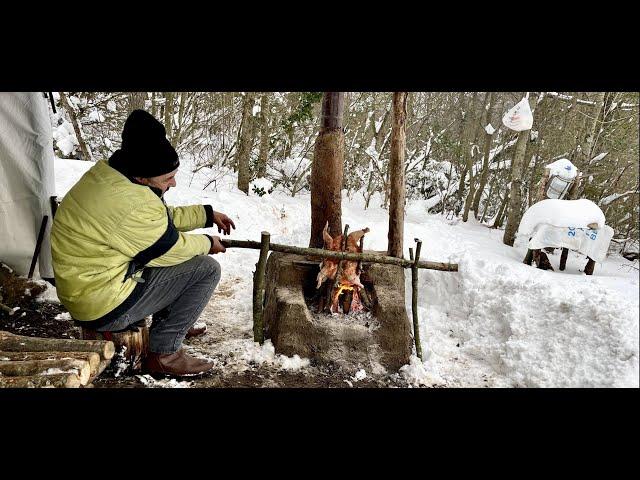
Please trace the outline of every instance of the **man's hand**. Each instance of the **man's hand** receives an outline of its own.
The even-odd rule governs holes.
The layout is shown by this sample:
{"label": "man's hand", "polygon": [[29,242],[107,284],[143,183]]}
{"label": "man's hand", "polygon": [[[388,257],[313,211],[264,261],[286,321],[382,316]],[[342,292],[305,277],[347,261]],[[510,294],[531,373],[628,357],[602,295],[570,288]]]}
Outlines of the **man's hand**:
{"label": "man's hand", "polygon": [[226,235],[230,234],[231,227],[236,228],[234,223],[226,214],[219,212],[214,212],[213,217],[213,221],[215,225],[217,225],[219,233],[223,233]]}
{"label": "man's hand", "polygon": [[208,253],[209,254],[223,253],[227,251],[224,245],[220,242],[220,238],[217,236],[209,236],[212,240],[212,245]]}

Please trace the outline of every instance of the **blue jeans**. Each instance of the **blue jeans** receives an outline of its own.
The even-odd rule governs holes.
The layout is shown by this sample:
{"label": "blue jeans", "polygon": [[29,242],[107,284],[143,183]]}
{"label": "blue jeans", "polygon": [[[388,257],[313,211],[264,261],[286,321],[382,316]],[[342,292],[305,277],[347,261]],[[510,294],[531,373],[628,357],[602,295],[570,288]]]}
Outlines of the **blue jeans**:
{"label": "blue jeans", "polygon": [[210,256],[202,255],[193,258],[181,264],[169,267],[145,267],[146,281],[143,285],[142,296],[130,309],[101,328],[97,331],[115,331],[122,330],[153,314],[153,322],[149,334],[149,351],[160,354],[171,354],[179,350],[187,332],[196,321],[209,300],[221,277],[221,268],[218,262]]}

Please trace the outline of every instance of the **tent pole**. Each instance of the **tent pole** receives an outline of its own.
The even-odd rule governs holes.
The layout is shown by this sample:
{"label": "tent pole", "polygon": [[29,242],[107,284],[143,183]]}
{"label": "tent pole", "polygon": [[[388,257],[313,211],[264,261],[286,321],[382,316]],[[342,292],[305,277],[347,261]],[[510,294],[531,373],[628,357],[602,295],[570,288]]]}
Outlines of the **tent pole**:
{"label": "tent pole", "polygon": [[30,268],[28,278],[31,279],[33,275],[35,267],[36,262],[39,255],[46,227],[48,221],[48,217],[46,214],[43,218],[40,228],[35,249]]}

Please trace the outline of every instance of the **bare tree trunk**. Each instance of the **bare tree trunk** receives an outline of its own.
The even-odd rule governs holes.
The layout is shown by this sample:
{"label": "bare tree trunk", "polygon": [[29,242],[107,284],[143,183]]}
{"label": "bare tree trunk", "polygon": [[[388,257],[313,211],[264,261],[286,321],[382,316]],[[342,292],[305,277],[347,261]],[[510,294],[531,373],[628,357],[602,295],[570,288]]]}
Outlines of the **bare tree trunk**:
{"label": "bare tree trunk", "polygon": [[[482,173],[480,177],[478,188],[475,193],[472,208],[477,219],[479,215],[479,206],[483,191],[486,185],[489,173],[489,157],[493,138],[493,134],[489,134],[485,129],[485,142],[483,152],[483,164]],[[489,92],[488,108],[485,125],[482,126],[486,128],[487,124],[489,124],[492,119],[494,97],[493,92]]]}
{"label": "bare tree trunk", "polygon": [[238,188],[248,195],[250,178],[250,155],[253,142],[252,134],[253,132],[253,118],[252,111],[254,104],[255,92],[247,92],[243,100],[243,106],[241,128],[239,134],[239,145],[234,162],[237,164],[238,178]]}
{"label": "bare tree trunk", "polygon": [[504,217],[504,213],[507,205],[509,201],[509,196],[510,192],[508,189],[507,191],[497,214],[491,227],[492,228],[500,228],[502,225]]}
{"label": "bare tree trunk", "polygon": [[467,135],[470,113],[466,103],[465,102],[465,92],[461,92],[460,102],[461,122],[459,132],[459,143],[460,145],[459,154],[462,158],[461,174],[460,175],[458,189],[455,194],[456,200],[455,214],[457,215],[460,209],[459,206],[461,203],[467,171],[467,166],[465,153],[467,150]]}
{"label": "bare tree trunk", "polygon": [[152,95],[151,100],[151,115],[157,118],[157,107],[156,96],[156,92],[151,92]]}
{"label": "bare tree trunk", "polygon": [[270,117],[269,112],[269,101],[268,94],[264,93],[261,98],[260,133],[260,143],[258,159],[257,174],[257,178],[264,178],[266,175],[266,169],[268,160],[270,131],[269,124]]}
{"label": "bare tree trunk", "polygon": [[164,118],[164,125],[167,133],[167,137],[171,142],[174,149],[176,145],[172,142],[173,134],[173,106],[174,92],[165,92]]}
{"label": "bare tree trunk", "polygon": [[137,109],[141,109],[144,110],[145,108],[146,92],[128,92],[128,104],[127,108],[128,114]]}
{"label": "bare tree trunk", "polygon": [[341,192],[343,181],[344,149],[343,117],[344,101],[344,92],[324,92],[322,104],[322,114],[320,130],[315,145],[310,184],[311,196],[311,234],[309,246],[313,248],[323,248],[322,231],[328,221],[330,235],[336,237],[342,233],[341,212]]}
{"label": "bare tree trunk", "polygon": [[[600,130],[605,119],[606,107],[606,103],[607,92],[598,92],[596,98],[596,107],[593,113],[593,119],[588,132],[588,136],[586,137],[582,146],[582,151],[580,157],[580,164],[579,169],[582,173],[583,178],[588,178],[590,174],[591,160],[594,157],[596,148],[600,135]],[[574,199],[583,195],[586,184],[586,182],[582,182],[582,184],[578,185],[579,181],[577,180],[575,190],[569,198]]]}
{"label": "bare tree trunk", "polygon": [[61,102],[63,106],[67,112],[70,118],[81,152],[82,156],[82,160],[88,161],[92,161],[93,159],[92,153],[89,147],[86,143],[83,137],[81,127],[77,118],[74,106],[70,103],[67,97],[63,92],[59,92]]}
{"label": "bare tree trunk", "polygon": [[405,128],[407,112],[407,92],[394,92],[393,99],[392,135],[389,170],[390,174],[390,195],[389,214],[388,247],[387,254],[394,257],[403,258],[403,239],[405,192],[405,163],[406,135]]}
{"label": "bare tree trunk", "polygon": [[505,232],[503,238],[503,243],[510,246],[513,246],[516,231],[519,225],[521,217],[521,199],[522,177],[526,152],[530,134],[530,130],[524,130],[519,133],[514,154],[512,161],[510,194]]}
{"label": "bare tree trunk", "polygon": [[180,143],[183,131],[184,117],[186,102],[186,92],[181,92],[179,96],[178,120],[177,123],[176,128],[170,140],[175,149]]}
{"label": "bare tree trunk", "polygon": [[[463,220],[465,223],[468,219],[469,211],[473,202],[475,194],[475,186],[477,174],[473,174],[473,165],[475,162],[476,155],[470,155],[467,161],[468,169],[470,173],[469,191],[465,203],[463,215]],[[481,120],[474,120],[475,125],[474,130],[474,143],[479,143],[478,138],[479,125],[486,126],[488,115],[487,115],[489,103],[491,98],[491,92],[486,92],[484,97]],[[488,151],[484,157],[488,157]],[[485,148],[487,142],[485,138]],[[486,138],[486,131],[485,136]]]}

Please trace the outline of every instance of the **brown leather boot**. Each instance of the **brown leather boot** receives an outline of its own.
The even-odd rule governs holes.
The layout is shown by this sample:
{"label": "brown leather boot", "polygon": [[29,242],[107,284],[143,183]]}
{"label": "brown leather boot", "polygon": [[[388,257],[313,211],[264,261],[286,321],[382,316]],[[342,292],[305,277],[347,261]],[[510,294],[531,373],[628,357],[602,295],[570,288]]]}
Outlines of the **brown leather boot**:
{"label": "brown leather boot", "polygon": [[199,327],[193,326],[189,329],[185,337],[187,339],[199,336],[205,333],[207,329],[207,327],[204,323],[203,326]]}
{"label": "brown leather boot", "polygon": [[145,373],[173,375],[177,376],[196,375],[209,371],[213,368],[213,363],[193,357],[187,354],[184,349],[181,349],[172,354],[161,354],[148,352],[146,357],[143,361],[143,370]]}

